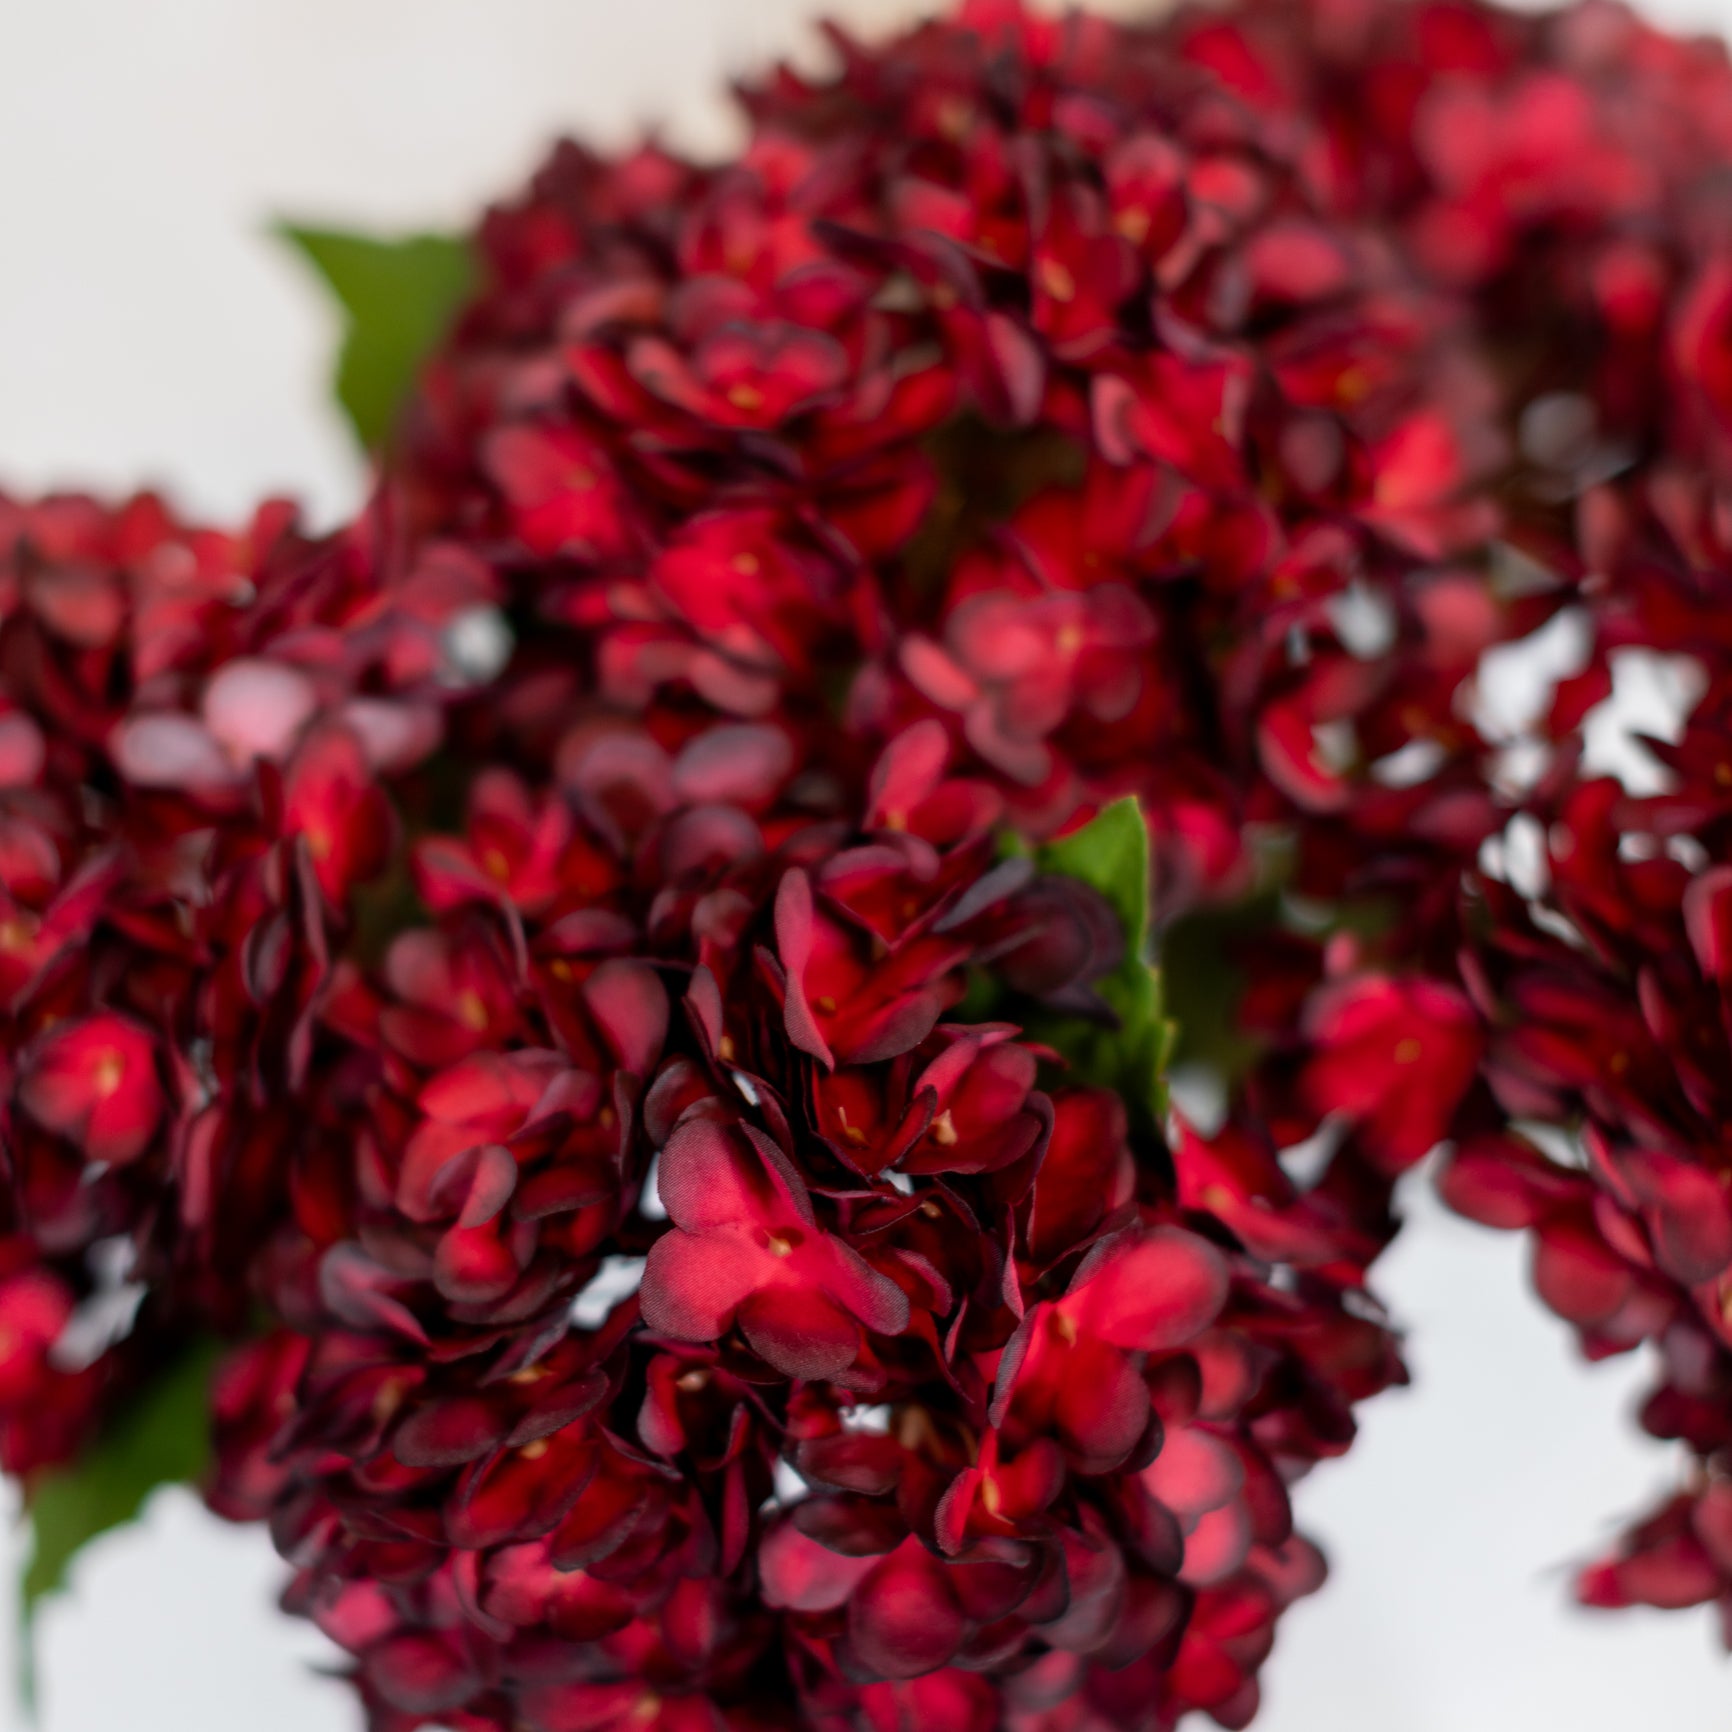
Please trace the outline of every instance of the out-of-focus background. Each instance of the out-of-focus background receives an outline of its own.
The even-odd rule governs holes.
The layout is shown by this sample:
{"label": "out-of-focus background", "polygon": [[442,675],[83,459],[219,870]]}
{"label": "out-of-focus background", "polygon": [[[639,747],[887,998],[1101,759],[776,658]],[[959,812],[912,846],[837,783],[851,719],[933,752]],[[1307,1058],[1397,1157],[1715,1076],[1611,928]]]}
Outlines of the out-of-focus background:
{"label": "out-of-focus background", "polygon": [[[325,389],[335,324],[308,279],[265,231],[280,214],[384,228],[453,227],[523,176],[559,131],[617,143],[653,122],[678,146],[714,153],[735,137],[725,79],[777,55],[818,52],[811,21],[824,12],[864,29],[921,12],[907,0],[262,0],[0,0],[0,488],[164,486],[191,512],[232,518],[268,491],[295,493],[327,522],[356,503],[364,479]],[[1412,1221],[1379,1273],[1381,1289],[1409,1330],[1417,1387],[1371,1404],[1353,1455],[1299,1489],[1300,1518],[1331,1550],[1333,1582],[1286,1618],[1267,1679],[1263,1732],[1721,1732],[1732,1723],[1732,1671],[1718,1654],[1708,1614],[1591,1616],[1567,1605],[1567,1565],[1666,1482],[1679,1465],[1628,1423],[1645,1368],[1633,1361],[1581,1367],[1557,1324],[1526,1293],[1521,1246],[1444,1216],[1419,1183],[1408,1194]],[[42,1732],[354,1732],[360,1720],[344,1688],[318,1672],[341,1658],[315,1633],[272,1608],[284,1572],[262,1532],[219,1525],[185,1492],[155,1497],[139,1525],[90,1546],[39,1627]],[[28,1724],[15,1693],[16,1497],[0,1490],[0,1728]],[[1732,0],[1649,0],[1649,13],[1678,28],[1732,28]]]}

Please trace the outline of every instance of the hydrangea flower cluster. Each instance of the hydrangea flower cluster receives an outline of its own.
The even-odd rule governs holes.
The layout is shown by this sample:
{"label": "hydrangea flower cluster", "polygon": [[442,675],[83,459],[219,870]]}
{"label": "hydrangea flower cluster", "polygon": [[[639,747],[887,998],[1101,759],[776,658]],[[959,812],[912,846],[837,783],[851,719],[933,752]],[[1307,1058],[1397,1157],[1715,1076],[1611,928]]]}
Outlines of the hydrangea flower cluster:
{"label": "hydrangea flower cluster", "polygon": [[[213,1509],[268,1524],[294,1574],[286,1601],[342,1644],[376,1732],[843,1732],[1164,1732],[1192,1709],[1245,1726],[1280,1612],[1323,1580],[1288,1487],[1352,1442],[1355,1404],[1405,1376],[1368,1273],[1395,1229],[1395,1182],[1441,1144],[1443,1194],[1468,1216],[1533,1235],[1536,1288],[1596,1355],[1658,1343],[1665,1373],[1643,1422],[1701,1464],[1689,1487],[1583,1578],[1592,1604],[1732,1602],[1732,1172],[1723,1161],[1732,973],[1732,633],[1732,69],[1722,48],[1668,39],[1604,0],[1529,19],[1466,0],[1247,0],[1134,27],[969,0],[954,19],[746,89],[749,142],[725,165],[563,147],[476,235],[480,284],[423,374],[356,524],[316,539],[274,504],[238,534],[186,527],[154,499],[0,504],[0,1465],[29,1479],[82,1452],[200,1338],[229,1343],[211,1395]],[[1634,780],[1607,778],[1595,750],[1618,669],[1645,654],[1700,696]],[[1576,659],[1531,718],[1496,715],[1489,670],[1542,632]]]}

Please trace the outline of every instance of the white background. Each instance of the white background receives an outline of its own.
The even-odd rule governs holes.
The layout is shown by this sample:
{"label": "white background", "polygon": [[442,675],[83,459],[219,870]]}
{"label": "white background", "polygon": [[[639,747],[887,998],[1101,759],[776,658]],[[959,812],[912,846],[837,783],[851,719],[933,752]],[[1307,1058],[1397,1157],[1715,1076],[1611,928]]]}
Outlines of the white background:
{"label": "white background", "polygon": [[[613,142],[656,120],[678,144],[717,150],[733,135],[719,92],[723,76],[804,43],[820,8],[859,24],[914,12],[896,0],[638,0],[0,0],[0,487],[165,485],[194,512],[234,516],[267,491],[293,491],[329,520],[357,500],[359,473],[324,392],[334,327],[312,288],[263,232],[281,214],[397,227],[454,225],[523,175],[559,129]],[[1289,1614],[1269,1668],[1263,1732],[1719,1732],[1732,1723],[1732,1682],[1704,1613],[1597,1617],[1567,1607],[1567,1565],[1665,1485],[1678,1464],[1629,1423],[1643,1368],[1575,1364],[1563,1330],[1526,1293],[1520,1245],[1444,1217],[1416,1185],[1410,1229],[1380,1269],[1380,1286],[1411,1333],[1418,1388],[1373,1403],[1354,1453],[1300,1489],[1302,1520],[1330,1546],[1336,1575],[1323,1594]],[[262,1532],[222,1527],[184,1493],[155,1498],[142,1525],[92,1546],[41,1627],[43,1732],[354,1732],[360,1721],[344,1690],[313,1670],[335,1656],[316,1634],[270,1609],[282,1573]],[[2,1677],[11,1667],[17,1535],[0,1533],[0,1728],[26,1723]],[[1653,11],[1690,27],[1732,22],[1729,0],[1676,0]]]}

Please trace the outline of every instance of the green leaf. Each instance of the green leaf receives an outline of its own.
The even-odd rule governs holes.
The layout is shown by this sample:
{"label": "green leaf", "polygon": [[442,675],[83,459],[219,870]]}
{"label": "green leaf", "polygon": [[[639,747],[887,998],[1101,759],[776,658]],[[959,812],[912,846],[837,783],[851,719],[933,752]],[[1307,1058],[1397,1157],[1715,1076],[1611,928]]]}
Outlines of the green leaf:
{"label": "green leaf", "polygon": [[440,340],[473,282],[473,258],[466,239],[429,233],[388,239],[285,223],[277,231],[301,253],[340,302],[348,321],[336,373],[335,392],[362,447],[376,451],[390,435],[423,360]]}
{"label": "green leaf", "polygon": [[1150,921],[1150,845],[1146,822],[1135,797],[1125,797],[1106,807],[1083,828],[1041,849],[1036,857],[1042,870],[1088,883],[1111,903],[1125,930],[1128,953],[1141,956],[1146,948]]}
{"label": "green leaf", "polygon": [[1099,994],[1117,1018],[1117,1027],[1101,1027],[1075,1018],[1055,1019],[1038,1033],[1066,1057],[1074,1074],[1086,1082],[1113,1089],[1124,1098],[1134,1123],[1159,1124],[1166,1107],[1164,1075],[1176,1031],[1164,1014],[1161,976],[1148,959],[1150,936],[1150,846],[1146,822],[1135,798],[1125,798],[1103,809],[1087,826],[1038,851],[1037,863],[1043,871],[1081,880],[1102,894],[1116,911],[1126,935],[1126,954],[1118,969],[1098,986]]}
{"label": "green leaf", "polygon": [[213,1345],[190,1350],[111,1420],[97,1440],[73,1463],[35,1478],[28,1488],[25,1512],[32,1544],[20,1587],[22,1694],[28,1704],[34,1697],[33,1623],[42,1600],[63,1587],[73,1558],[93,1539],[134,1519],[153,1490],[164,1484],[195,1482],[205,1473],[209,1457],[209,1384],[217,1353]]}
{"label": "green leaf", "polygon": [[[1258,839],[1253,851],[1254,886],[1235,903],[1198,908],[1170,923],[1161,934],[1160,952],[1168,1006],[1179,1030],[1174,1062],[1210,1071],[1229,1088],[1257,1061],[1265,1043],[1241,1026],[1240,1005],[1247,982],[1240,958],[1255,951],[1258,941],[1291,925],[1284,914],[1285,891],[1295,869],[1291,839],[1265,835]],[[1351,905],[1327,909],[1312,931],[1343,930],[1356,921],[1378,917],[1375,908]]]}
{"label": "green leaf", "polygon": [[1256,1060],[1262,1044],[1239,1026],[1239,1005],[1246,983],[1242,969],[1232,960],[1236,948],[1277,925],[1280,903],[1278,891],[1270,888],[1229,906],[1198,910],[1173,923],[1164,934],[1161,950],[1169,1006],[1180,1030],[1174,1055],[1178,1063],[1206,1068],[1231,1085]]}

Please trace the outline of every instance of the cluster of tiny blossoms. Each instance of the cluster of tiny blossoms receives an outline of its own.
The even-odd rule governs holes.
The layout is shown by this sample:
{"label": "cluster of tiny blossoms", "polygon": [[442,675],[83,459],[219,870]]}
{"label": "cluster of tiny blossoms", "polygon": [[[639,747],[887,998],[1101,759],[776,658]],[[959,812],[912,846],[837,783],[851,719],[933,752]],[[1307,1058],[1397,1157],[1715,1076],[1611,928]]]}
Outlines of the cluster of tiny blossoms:
{"label": "cluster of tiny blossoms", "polygon": [[[287,1601],[347,1649],[374,1732],[1163,1732],[1193,1708],[1246,1725],[1279,1613],[1323,1577],[1287,1488],[1353,1439],[1353,1405],[1404,1375],[1366,1274],[1394,1230],[1393,1184],[1441,1142],[1444,1194],[1474,1218],[1533,1234],[1537,1289],[1598,1354],[1659,1343],[1665,1374],[1643,1421],[1700,1463],[1689,1487],[1584,1579],[1595,1603],[1732,1601],[1732,1051],[1732,629],[1732,71],[1721,49],[1664,38],[1602,0],[1532,19],[1457,0],[1254,0],[1132,27],[972,0],[954,20],[745,90],[748,143],[723,166],[563,147],[477,234],[481,284],[422,378],[358,523],[312,539],[277,505],[234,535],[184,527],[158,501],[0,503],[0,1466],[26,1477],[77,1453],[196,1339],[231,1343],[212,1394],[217,1511],[267,1522],[294,1574]],[[1135,943],[1120,906],[1062,869],[1063,843],[1128,795],[1146,819],[1184,1112],[1101,1066]],[[1644,655],[1672,669],[1691,711],[1621,782],[1589,750],[1619,668]],[[1538,632],[1577,658],[1534,717],[1500,719],[1486,669]]]}

